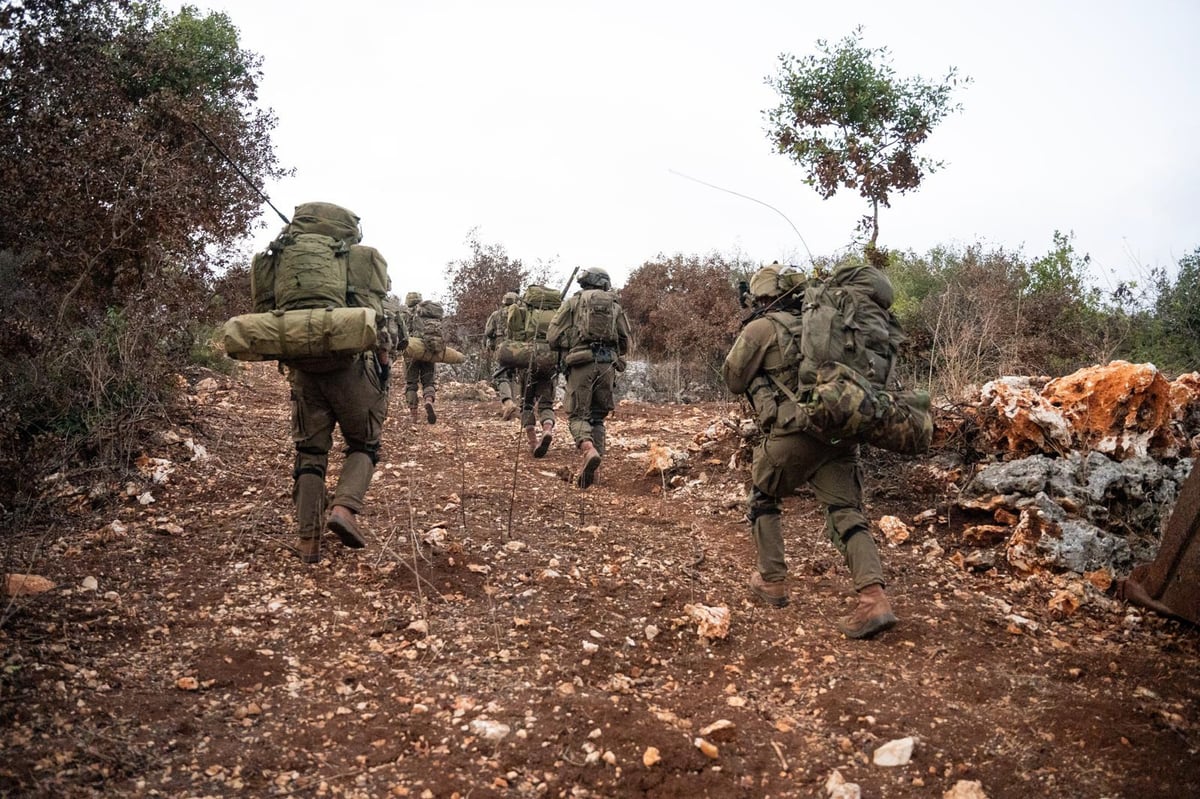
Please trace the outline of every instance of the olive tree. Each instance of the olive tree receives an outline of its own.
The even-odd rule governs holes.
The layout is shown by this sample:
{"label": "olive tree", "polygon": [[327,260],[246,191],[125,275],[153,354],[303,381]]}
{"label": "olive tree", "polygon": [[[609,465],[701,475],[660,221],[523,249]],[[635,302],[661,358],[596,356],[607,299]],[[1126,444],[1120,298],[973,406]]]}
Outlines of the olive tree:
{"label": "olive tree", "polygon": [[781,97],[778,105],[763,112],[768,122],[768,136],[775,149],[801,166],[806,172],[805,182],[814,187],[827,200],[841,188],[856,189],[869,204],[871,212],[861,218],[858,230],[869,235],[867,251],[872,258],[879,233],[879,207],[890,207],[890,196],[917,189],[924,177],[944,164],[915,152],[945,115],[962,107],[950,101],[953,88],[971,79],[961,78],[953,66],[939,83],[916,77],[900,78],[892,68],[888,48],[869,48],[863,44],[861,27],[834,45],[818,39],[816,53],[799,58],[785,53],[779,56],[779,72],[765,80]]}

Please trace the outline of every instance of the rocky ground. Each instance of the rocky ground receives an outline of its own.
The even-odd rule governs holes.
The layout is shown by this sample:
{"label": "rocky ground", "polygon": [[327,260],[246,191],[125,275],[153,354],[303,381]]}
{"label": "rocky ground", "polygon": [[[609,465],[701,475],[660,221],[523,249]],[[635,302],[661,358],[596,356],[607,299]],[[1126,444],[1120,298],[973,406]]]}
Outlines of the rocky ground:
{"label": "rocky ground", "polygon": [[365,520],[371,547],[352,552],[327,536],[321,564],[303,566],[293,552],[286,388],[276,371],[258,365],[233,377],[195,375],[190,420],[147,450],[141,478],[126,485],[89,484],[86,473],[50,482],[55,522],[6,533],[4,571],[43,575],[56,587],[0,605],[0,795],[29,797],[154,796],[500,797],[504,796],[807,797],[912,797],[1174,797],[1200,794],[1200,640],[1194,628],[1125,606],[1104,581],[1044,570],[1019,575],[1000,557],[979,561],[945,475],[922,460],[866,453],[868,515],[887,522],[877,531],[900,624],[869,643],[844,640],[833,623],[853,602],[844,565],[821,533],[821,511],[806,492],[788,499],[784,517],[794,578],[793,602],[782,611],[753,603],[744,586],[754,557],[741,505],[746,476],[733,404],[622,404],[610,425],[609,452],[597,487],[582,493],[567,482],[576,460],[562,427],[546,460],[532,461],[516,428],[469,389],[444,393],[437,425],[412,425],[395,403]]}

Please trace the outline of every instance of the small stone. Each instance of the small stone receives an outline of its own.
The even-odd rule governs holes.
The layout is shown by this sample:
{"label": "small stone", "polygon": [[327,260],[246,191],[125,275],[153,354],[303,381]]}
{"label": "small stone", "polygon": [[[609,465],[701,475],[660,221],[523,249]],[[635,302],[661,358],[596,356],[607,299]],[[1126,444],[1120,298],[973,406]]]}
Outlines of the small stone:
{"label": "small stone", "polygon": [[980,781],[959,780],[953,787],[943,793],[943,799],[987,799],[987,796],[983,789]]}
{"label": "small stone", "polygon": [[12,597],[36,595],[53,589],[56,585],[47,578],[37,575],[14,573],[4,575],[4,589],[6,595]]}
{"label": "small stone", "polygon": [[875,765],[886,767],[893,767],[907,764],[911,759],[915,741],[911,736],[887,742],[876,749],[873,755],[873,761]]}
{"label": "small stone", "polygon": [[87,576],[81,582],[80,586],[83,590],[90,591],[96,591],[98,588],[98,580],[93,576]]}
{"label": "small stone", "polygon": [[509,735],[511,729],[508,725],[498,722],[486,719],[475,719],[470,724],[470,731],[474,734],[480,737],[493,742],[499,742]]}
{"label": "small stone", "polygon": [[711,759],[716,759],[719,755],[719,748],[715,745],[707,741],[704,738],[696,737],[693,743],[705,756]]}
{"label": "small stone", "polygon": [[642,758],[642,761],[645,767],[649,768],[661,761],[661,756],[659,751],[656,747],[650,746],[645,751]]}

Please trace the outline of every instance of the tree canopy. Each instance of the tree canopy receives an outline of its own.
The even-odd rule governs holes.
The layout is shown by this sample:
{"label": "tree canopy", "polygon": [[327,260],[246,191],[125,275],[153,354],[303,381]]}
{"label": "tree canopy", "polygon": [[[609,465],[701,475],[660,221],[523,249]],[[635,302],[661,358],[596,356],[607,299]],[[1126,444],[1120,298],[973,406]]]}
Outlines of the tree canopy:
{"label": "tree canopy", "polygon": [[861,27],[834,45],[818,39],[815,53],[800,58],[782,53],[778,73],[765,80],[781,97],[778,105],[764,112],[769,125],[767,133],[773,147],[805,169],[805,182],[815,188],[825,200],[842,188],[855,189],[870,204],[870,213],[860,220],[859,229],[869,234],[868,251],[873,251],[879,235],[879,206],[889,207],[891,194],[902,194],[918,187],[925,176],[944,164],[915,152],[945,115],[961,107],[950,102],[952,89],[970,78],[960,78],[953,66],[939,83],[917,77],[900,78],[893,69],[888,48],[869,48],[863,44]]}
{"label": "tree canopy", "polygon": [[504,293],[511,291],[519,292],[529,278],[529,272],[519,259],[511,259],[502,244],[483,244],[479,239],[477,229],[471,229],[467,240],[471,253],[469,257],[448,263],[444,271],[449,285],[447,299],[459,338],[463,341],[482,337],[487,318],[501,303]]}
{"label": "tree canopy", "polygon": [[163,417],[204,323],[222,312],[211,289],[212,276],[243,256],[238,247],[259,214],[262,199],[254,186],[281,175],[270,140],[275,116],[257,105],[260,57],[240,47],[236,28],[223,13],[201,13],[189,5],[168,14],[159,3],[124,0],[25,0],[0,6],[0,209],[0,398],[0,505],[58,459],[95,456],[109,464],[127,462],[140,446],[145,427]]}
{"label": "tree canopy", "polygon": [[201,14],[188,5],[170,16],[156,3],[95,0],[31,0],[5,8],[0,18],[0,205],[7,210],[0,220],[0,239],[11,252],[28,256],[26,271],[38,286],[66,287],[58,316],[79,318],[121,301],[145,274],[168,265],[194,275],[207,275],[213,254],[225,251],[247,233],[262,204],[258,194],[203,136],[206,132],[254,182],[281,175],[268,137],[275,123],[272,113],[256,107],[259,57],[239,48],[236,28],[223,13]]}

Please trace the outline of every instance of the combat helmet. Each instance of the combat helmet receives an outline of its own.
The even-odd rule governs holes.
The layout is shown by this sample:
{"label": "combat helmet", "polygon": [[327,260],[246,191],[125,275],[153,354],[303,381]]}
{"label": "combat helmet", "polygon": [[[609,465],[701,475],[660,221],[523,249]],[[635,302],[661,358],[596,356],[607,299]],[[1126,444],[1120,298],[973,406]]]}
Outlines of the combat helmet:
{"label": "combat helmet", "polygon": [[418,292],[407,292],[405,299],[405,305],[409,307],[414,307],[422,301],[422,295]]}
{"label": "combat helmet", "polygon": [[757,271],[751,278],[749,282],[749,293],[756,300],[772,299],[778,297],[782,292],[779,279],[780,269],[779,264],[772,264]]}
{"label": "combat helmet", "polygon": [[611,281],[608,273],[605,269],[597,267],[588,267],[580,270],[577,280],[578,284],[584,288],[595,288],[608,291],[611,287]]}
{"label": "combat helmet", "polygon": [[519,295],[515,292],[509,291],[504,294],[502,302],[503,306],[508,306],[518,301]]}

